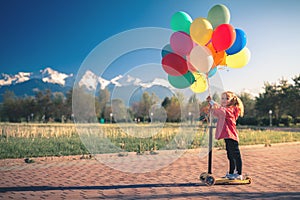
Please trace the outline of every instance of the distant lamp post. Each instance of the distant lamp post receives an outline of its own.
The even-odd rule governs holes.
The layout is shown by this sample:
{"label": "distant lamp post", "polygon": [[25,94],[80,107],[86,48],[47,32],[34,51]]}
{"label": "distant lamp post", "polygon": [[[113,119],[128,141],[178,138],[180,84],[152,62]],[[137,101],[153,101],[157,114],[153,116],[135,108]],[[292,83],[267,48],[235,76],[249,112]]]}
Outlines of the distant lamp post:
{"label": "distant lamp post", "polygon": [[152,113],[151,111],[150,116],[151,124],[153,121],[153,111]]}
{"label": "distant lamp post", "polygon": [[110,123],[112,123],[112,121],[113,113],[110,113]]}
{"label": "distant lamp post", "polygon": [[272,127],[272,110],[269,110],[269,117],[270,123],[270,127]]}
{"label": "distant lamp post", "polygon": [[192,118],[191,117],[192,113],[190,112],[188,112],[190,122],[192,125]]}

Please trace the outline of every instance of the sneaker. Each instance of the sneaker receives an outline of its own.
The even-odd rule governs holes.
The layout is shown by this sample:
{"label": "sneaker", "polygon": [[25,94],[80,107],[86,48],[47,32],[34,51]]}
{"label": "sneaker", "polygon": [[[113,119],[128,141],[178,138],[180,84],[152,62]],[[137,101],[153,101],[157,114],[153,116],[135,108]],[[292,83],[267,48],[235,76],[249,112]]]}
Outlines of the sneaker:
{"label": "sneaker", "polygon": [[221,177],[224,178],[229,179],[235,174],[230,174],[227,172],[225,176]]}
{"label": "sneaker", "polygon": [[233,180],[243,180],[243,176],[239,174],[234,174],[228,179]]}

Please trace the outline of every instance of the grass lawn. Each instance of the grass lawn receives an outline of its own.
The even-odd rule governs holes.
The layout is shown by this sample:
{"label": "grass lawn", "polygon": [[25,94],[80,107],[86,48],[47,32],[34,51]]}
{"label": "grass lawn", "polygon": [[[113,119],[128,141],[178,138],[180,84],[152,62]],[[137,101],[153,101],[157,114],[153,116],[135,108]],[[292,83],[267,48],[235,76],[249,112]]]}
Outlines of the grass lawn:
{"label": "grass lawn", "polygon": [[[125,129],[113,124],[107,125],[83,125],[88,130],[86,133],[78,132],[74,124],[20,124],[0,123],[0,159],[11,158],[23,158],[34,157],[55,156],[78,155],[88,154],[91,149],[93,153],[108,153],[125,151],[132,152],[143,153],[147,151],[153,152],[160,149],[191,149],[207,146],[207,127],[195,125],[187,125],[180,127],[176,124],[167,124],[161,128],[154,125],[140,126],[133,129],[132,125],[128,125]],[[245,129],[239,129],[240,145],[268,144],[300,141],[300,132],[296,132],[275,130]],[[224,140],[219,140],[214,143],[214,147],[224,148]],[[130,134],[125,134],[129,132],[131,133],[139,131],[141,135],[149,135],[146,137],[135,137]]]}

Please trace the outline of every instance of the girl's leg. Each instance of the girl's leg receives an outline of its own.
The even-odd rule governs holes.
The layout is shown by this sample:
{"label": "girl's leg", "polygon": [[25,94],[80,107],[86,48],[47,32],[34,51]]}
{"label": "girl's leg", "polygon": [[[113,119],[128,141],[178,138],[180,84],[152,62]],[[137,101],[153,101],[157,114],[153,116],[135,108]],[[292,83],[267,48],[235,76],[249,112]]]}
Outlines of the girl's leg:
{"label": "girl's leg", "polygon": [[234,142],[233,141],[234,149],[234,158],[236,162],[236,167],[238,174],[240,174],[241,176],[242,172],[242,161],[241,154],[239,149],[239,145],[238,142],[233,140]]}
{"label": "girl's leg", "polygon": [[234,153],[234,145],[232,143],[233,140],[231,139],[225,139],[226,149],[227,153],[227,157],[229,161],[229,174],[233,174],[235,169],[236,163],[235,164]]}

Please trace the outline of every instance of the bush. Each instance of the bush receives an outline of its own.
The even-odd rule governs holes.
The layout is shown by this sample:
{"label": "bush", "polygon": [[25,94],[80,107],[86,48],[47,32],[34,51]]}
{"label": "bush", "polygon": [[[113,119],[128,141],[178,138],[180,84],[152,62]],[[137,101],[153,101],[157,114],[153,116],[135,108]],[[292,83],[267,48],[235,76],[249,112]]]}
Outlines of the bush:
{"label": "bush", "polygon": [[[259,118],[258,123],[259,126],[270,126],[270,118],[268,117],[261,117],[263,118]],[[279,120],[275,118],[272,118],[272,126],[279,126]]]}
{"label": "bush", "polygon": [[280,123],[284,124],[284,126],[289,127],[293,121],[293,120],[292,116],[288,115],[285,115],[280,118]]}
{"label": "bush", "polygon": [[294,121],[295,126],[297,123],[300,123],[300,117],[296,117],[295,116]]}
{"label": "bush", "polygon": [[258,125],[258,121],[257,118],[253,117],[243,117],[241,118],[242,117],[238,118],[237,123],[237,124],[242,125],[251,125],[255,126]]}

